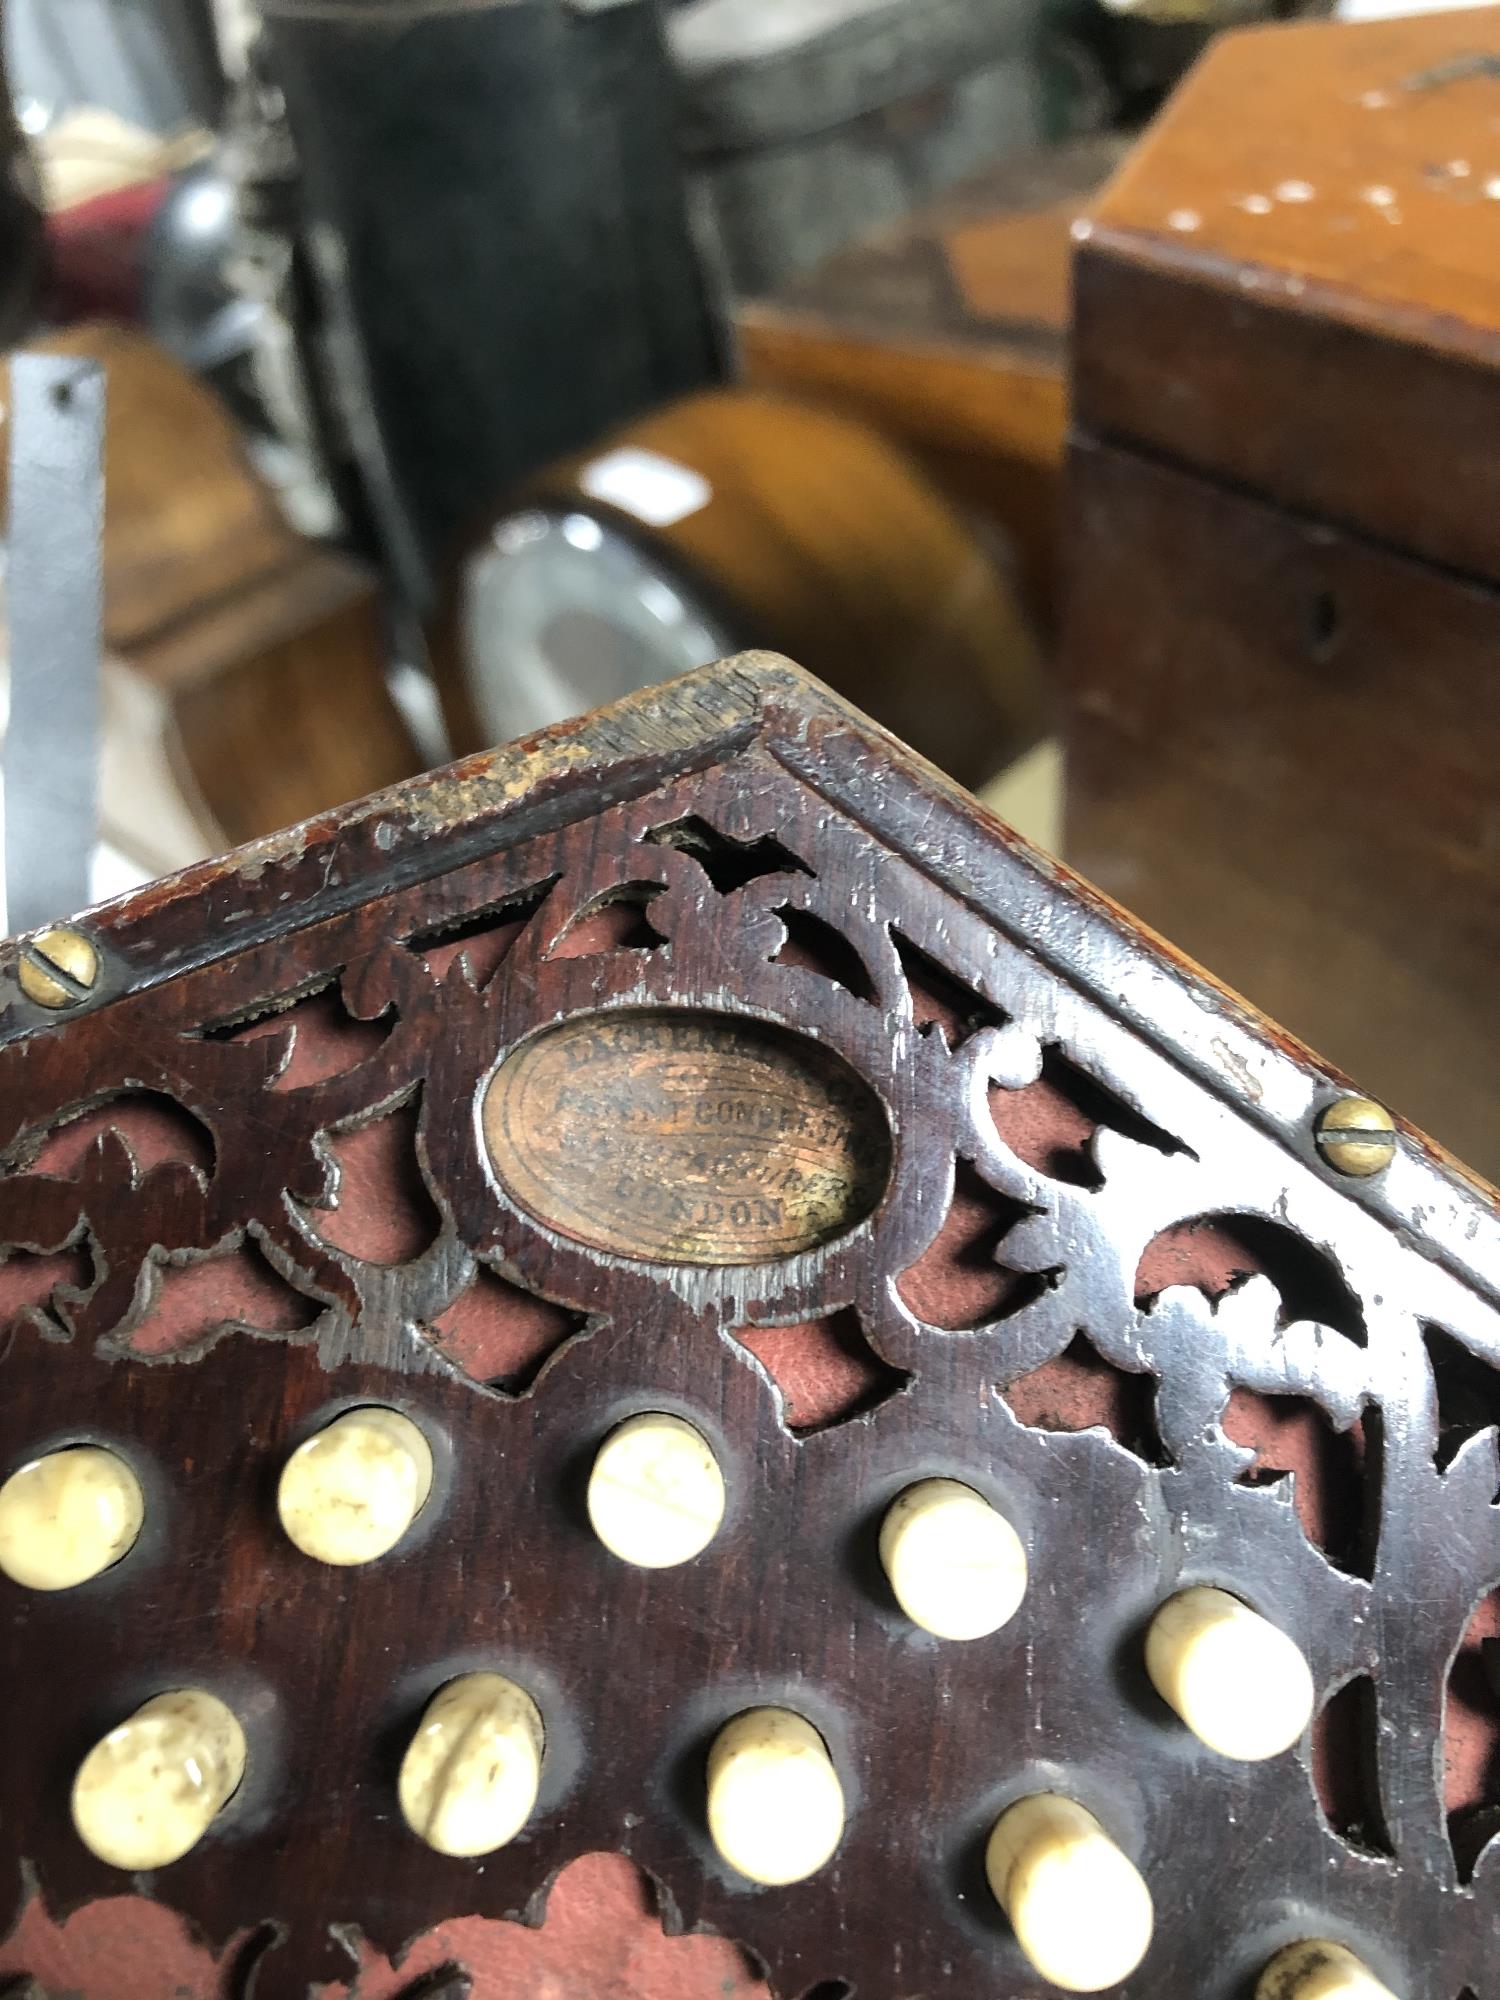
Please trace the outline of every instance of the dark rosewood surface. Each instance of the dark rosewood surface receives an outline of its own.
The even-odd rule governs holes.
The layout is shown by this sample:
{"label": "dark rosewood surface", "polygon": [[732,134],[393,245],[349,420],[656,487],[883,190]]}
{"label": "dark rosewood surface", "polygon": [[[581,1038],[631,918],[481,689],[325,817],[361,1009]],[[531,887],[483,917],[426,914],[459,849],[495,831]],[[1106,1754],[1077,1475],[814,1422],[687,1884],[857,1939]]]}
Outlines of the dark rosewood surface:
{"label": "dark rosewood surface", "polygon": [[[1413,1133],[1378,1184],[1343,1182],[1315,1157],[1310,1120],[1342,1082],[1013,839],[943,780],[783,662],[750,656],[301,829],[85,918],[106,966],[97,1000],[60,1020],[13,996],[0,1035],[0,1478],[46,1446],[94,1438],[127,1455],[147,1490],[147,1530],[123,1563],[75,1592],[32,1597],[0,1578],[0,1929],[35,1896],[56,1919],[101,1897],[151,1896],[235,1955],[228,1991],[284,2000],[458,1916],[538,1922],[548,1882],[590,1849],[627,1854],[658,1883],[666,1924],[737,1939],[784,1997],[843,1980],[865,2000],[1041,1992],[982,1882],[982,1840],[1005,1803],[1036,1788],[1068,1788],[1104,1820],[1152,1885],[1159,1927],[1130,1999],[1238,2000],[1276,1946],[1311,1931],[1348,1940],[1406,2000],[1492,2000],[1500,1957],[1497,1728],[1483,1669],[1500,1566],[1497,1211]],[[68,1823],[70,1774],[96,1737],[154,1691],[191,1682],[219,1691],[245,1721],[249,1776],[206,1840],[174,1867],[131,1883],[89,1857]],[[821,1100],[822,1220],[782,1254],[749,1214],[753,1258],[712,1223],[710,1261],[630,1233],[619,1135],[704,1199],[748,1200],[745,1147],[711,1157],[677,1146],[684,1116],[663,1046],[734,1067],[730,1104],[767,1065],[782,1102]],[[1275,1613],[1311,1660],[1322,1710],[1309,1744],[1265,1765],[1229,1766],[1193,1742],[1152,1694],[1140,1664],[1141,1627],[1161,1598],[1188,1581],[1223,1582]],[[524,1835],[480,1864],[439,1858],[406,1832],[394,1800],[395,1769],[426,1700],[450,1675],[483,1665],[522,1681],[548,1726],[541,1800]],[[826,1736],[851,1806],[836,1862],[792,1889],[752,1890],[728,1876],[703,1832],[703,1754],[720,1723],[761,1700],[799,1708]],[[434,1494],[406,1543],[367,1570],[321,1569],[277,1530],[274,1485],[287,1450],[344,1406],[373,1399],[411,1413],[435,1444]],[[1032,1586],[1017,1618],[987,1641],[943,1646],[901,1619],[874,1557],[880,1513],[906,1483],[953,1474],[996,1499],[1027,1541]],[[592,1539],[581,1498],[592,1453],[613,1423],[641,1408],[680,1412],[711,1439],[730,1489],[725,1527],[702,1557],[674,1572],[629,1570]],[[600,1033],[610,1075],[595,1090],[600,1149],[575,1184],[563,1145],[542,1146],[553,1204],[594,1186],[593,1221],[518,1199],[486,1113],[510,1053],[550,1033]]]}

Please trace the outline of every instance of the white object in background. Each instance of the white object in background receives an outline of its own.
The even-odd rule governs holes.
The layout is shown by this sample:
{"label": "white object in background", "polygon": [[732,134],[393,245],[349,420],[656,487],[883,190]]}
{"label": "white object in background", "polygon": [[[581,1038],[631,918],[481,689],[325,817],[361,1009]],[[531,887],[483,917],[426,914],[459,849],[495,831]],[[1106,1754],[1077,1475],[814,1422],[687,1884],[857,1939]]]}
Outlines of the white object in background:
{"label": "white object in background", "polygon": [[708,1820],[710,1835],[722,1859],[741,1876],[762,1886],[782,1886],[811,1877],[830,1860],[842,1836],[845,1814],[843,1791],[823,1737],[802,1717],[787,1709],[764,1707],[738,1715],[721,1730],[711,1749],[708,1764]]}
{"label": "white object in background", "polygon": [[895,1500],[883,1519],[879,1539],[881,1561],[898,1603],[916,1625],[940,1638],[961,1641],[977,1639],[998,1630],[1013,1616],[1024,1596],[1028,1579],[1025,1548],[1011,1524],[975,1490],[952,1479],[934,1478],[907,1487]]}
{"label": "white object in background", "polygon": [[1363,21],[1434,12],[1443,12],[1492,4],[1492,0],[1339,0],[1334,9],[1335,19],[1352,22]]}
{"label": "white object in background", "polygon": [[[213,148],[213,135],[202,126],[178,124],[170,136],[151,130],[111,110],[94,105],[78,105],[52,120],[33,146],[46,210],[53,215],[114,192],[161,179],[209,156]],[[42,0],[42,4],[55,6],[57,0]]]}
{"label": "white object in background", "polygon": [[587,465],[578,478],[581,489],[593,499],[614,506],[652,527],[669,527],[705,507],[713,497],[712,485],[697,471],[657,453],[637,447],[619,447]]}
{"label": "white object in background", "polygon": [[503,743],[743,649],[746,639],[614,523],[577,510],[550,512],[534,510],[508,517],[465,565],[461,581],[460,635],[466,687],[484,740]]}
{"label": "white object in background", "polygon": [[433,1458],[426,1439],[414,1422],[397,1412],[380,1406],[364,1406],[346,1413],[303,1442],[288,1459],[280,1479],[277,1504],[282,1527],[295,1546],[311,1558],[337,1567],[369,1563],[390,1552],[405,1534],[430,1495]]}
{"label": "white object in background", "polygon": [[997,1821],[988,1842],[985,1863],[990,1888],[1010,1921],[1024,1955],[1041,1977],[1068,1992],[1093,1992],[1118,1984],[1133,1972],[1149,1948],[1155,1919],[1150,1894],[1138,1871],[1094,1817],[1075,1801],[1055,1793],[1033,1795],[1008,1808]]}
{"label": "white object in background", "polygon": [[99,1575],[120,1560],[135,1543],[144,1519],[144,1500],[139,1482],[130,1466],[116,1454],[99,1446],[81,1445],[53,1451],[19,1468],[0,1487],[0,1571],[24,1587],[46,1591],[71,1589]]}
{"label": "white object in background", "polygon": [[981,787],[978,794],[982,803],[1021,836],[1044,851],[1055,855],[1061,852],[1063,824],[1064,762],[1062,743],[1049,737],[1033,747]]}
{"label": "white object in background", "polygon": [[398,1789],[401,1808],[408,1825],[431,1849],[450,1856],[477,1856],[499,1850],[519,1833],[534,1809],[539,1789],[544,1737],[541,1715],[528,1694],[513,1682],[494,1672],[475,1672],[458,1677],[441,1688],[427,1708],[403,1760]]}
{"label": "white object in background", "polygon": [[91,1852],[111,1866],[131,1872],[157,1869],[179,1859],[197,1844],[242,1781],[246,1760],[246,1741],[238,1719],[220,1699],[201,1689],[184,1689],[156,1696],[106,1735],[84,1759],[74,1781],[71,1804],[75,1829]]}
{"label": "white object in background", "polygon": [[588,1484],[587,1503],[591,1525],[605,1547],[626,1563],[650,1569],[673,1567],[695,1558],[714,1539],[725,1512],[726,1490],[722,1472],[706,1439],[685,1420],[666,1413],[650,1412],[626,1420],[607,1437],[596,1456]]}
{"label": "white object in background", "polygon": [[145,881],[180,869],[223,848],[226,842],[177,750],[170,712],[162,691],[140,673],[118,661],[106,658],[102,675],[101,753],[99,818],[102,843],[118,851]]}
{"label": "white object in background", "polygon": [[1297,1741],[1311,1720],[1316,1692],[1309,1667],[1296,1643],[1275,1625],[1223,1589],[1197,1585],[1175,1595],[1158,1609],[1148,1630],[1145,1648],[1147,1672],[1158,1692],[1197,1738],[1221,1755],[1241,1761],[1260,1761],[1280,1754]]}

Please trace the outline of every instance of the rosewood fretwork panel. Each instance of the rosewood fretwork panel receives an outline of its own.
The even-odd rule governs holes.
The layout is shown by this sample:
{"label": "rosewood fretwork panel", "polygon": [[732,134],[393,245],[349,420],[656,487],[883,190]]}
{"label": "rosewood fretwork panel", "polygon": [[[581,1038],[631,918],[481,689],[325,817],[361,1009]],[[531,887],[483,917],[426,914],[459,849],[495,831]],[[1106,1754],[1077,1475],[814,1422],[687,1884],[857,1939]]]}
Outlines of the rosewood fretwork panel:
{"label": "rosewood fretwork panel", "polygon": [[[1150,1884],[1157,1930],[1128,1996],[1237,2000],[1282,1943],[1337,1936],[1407,2000],[1500,1996],[1500,1470],[1495,1208],[1412,1134],[1367,1184],[1318,1157],[1312,1120],[1346,1088],[788,666],[751,658],[378,799],[82,918],[101,966],[96,987],[59,1013],[11,996],[0,1045],[0,1475],[63,1444],[103,1443],[137,1472],[146,1522],[126,1558],[77,1590],[31,1593],[0,1576],[0,1919],[21,1939],[107,1898],[145,1899],[179,1916],[234,1992],[297,1997],[456,1918],[537,1925],[559,1870],[598,1849],[630,1857],[653,1883],[664,1926],[733,1939],[781,1997],[848,1992],[867,2000],[1045,1993],[984,1881],[984,1838],[1008,1802],[1063,1789],[1098,1815]],[[197,1848],[151,1876],[124,1876],[90,1854],[70,1823],[69,1783],[89,1745],[153,1693],[190,1684],[217,1693],[241,1719],[249,1751],[243,1783]],[[1298,1748],[1258,1764],[1216,1758],[1176,1722],[1144,1675],[1140,1635],[1165,1596],[1204,1581],[1270,1607],[1312,1666],[1318,1713]],[[540,1796],[522,1835],[479,1862],[431,1852],[396,1810],[396,1767],[427,1700],[459,1672],[511,1675],[546,1718]],[[793,1707],[820,1731],[844,1785],[848,1821],[832,1864],[791,1887],[754,1889],[725,1868],[704,1829],[704,1754],[726,1719],[760,1702]],[[433,1492],[398,1549],[361,1569],[309,1562],[277,1528],[275,1482],[289,1451],[342,1410],[376,1403],[410,1414],[434,1448]],[[901,1617],[875,1552],[880,1517],[903,1486],[942,1474],[993,1498],[1024,1540],[1031,1582],[1019,1612],[989,1639],[946,1645]],[[683,1415],[713,1446],[728,1494],[722,1528],[696,1560],[658,1572],[612,1560],[589,1529],[583,1487],[601,1438],[643,1409]]]}

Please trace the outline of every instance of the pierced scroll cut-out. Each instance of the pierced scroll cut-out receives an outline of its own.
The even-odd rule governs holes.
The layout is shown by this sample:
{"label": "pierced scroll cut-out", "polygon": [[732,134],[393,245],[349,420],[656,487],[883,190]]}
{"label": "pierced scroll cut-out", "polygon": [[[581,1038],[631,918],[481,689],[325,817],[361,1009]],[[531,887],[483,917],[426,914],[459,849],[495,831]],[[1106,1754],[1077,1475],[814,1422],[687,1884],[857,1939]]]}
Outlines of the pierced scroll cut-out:
{"label": "pierced scroll cut-out", "polygon": [[103,1137],[123,1139],[135,1172],[143,1174],[170,1162],[181,1162],[205,1177],[212,1172],[215,1155],[213,1137],[203,1121],[174,1099],[160,1092],[126,1090],[55,1125],[27,1160],[31,1172],[61,1178],[75,1178]]}
{"label": "pierced scroll cut-out", "polygon": [[1011,1268],[1003,1260],[1003,1239],[1030,1212],[1024,1204],[996,1192],[965,1160],[956,1165],[952,1202],[939,1232],[921,1258],[900,1277],[898,1289],[905,1304],[922,1322],[949,1332],[995,1324],[1034,1300],[1046,1287],[1047,1278]]}
{"label": "pierced scroll cut-out", "polygon": [[493,907],[454,917],[432,928],[418,931],[405,941],[407,949],[420,958],[431,975],[443,976],[460,956],[465,959],[472,984],[485,987],[498,971],[504,959],[546,903],[556,880],[552,878],[500,899]]}
{"label": "pierced scroll cut-out", "polygon": [[1070,1432],[1099,1428],[1146,1464],[1158,1466],[1168,1463],[1157,1428],[1155,1409],[1156,1381],[1149,1373],[1125,1371],[1105,1357],[1083,1332],[1079,1332],[1062,1353],[1009,1383],[1001,1393],[1021,1423],[1040,1430]]}
{"label": "pierced scroll cut-out", "polygon": [[658,884],[626,885],[596,899],[581,910],[550,949],[551,958],[583,958],[608,951],[654,951],[666,941],[662,933],[652,924],[650,913],[651,901],[660,891]]}
{"label": "pierced scroll cut-out", "polygon": [[88,1289],[93,1275],[92,1261],[85,1242],[61,1251],[46,1254],[12,1248],[0,1263],[0,1334],[27,1314],[45,1315],[55,1327],[65,1315],[69,1298],[76,1299]]}
{"label": "pierced scroll cut-out", "polygon": [[1434,1458],[1438,1471],[1446,1471],[1465,1444],[1489,1429],[1500,1431],[1500,1358],[1486,1359],[1438,1327],[1427,1327],[1424,1338],[1437,1401],[1438,1437]]}
{"label": "pierced scroll cut-out", "polygon": [[1000,1136],[1017,1156],[1049,1177],[1083,1187],[1099,1188],[1105,1178],[1094,1153],[1094,1138],[1103,1127],[1167,1155],[1183,1150],[1182,1145],[1065,1057],[1054,1044],[1043,1048],[1040,1074],[1035,1081],[1016,1089],[991,1088],[988,1099],[990,1112]]}
{"label": "pierced scroll cut-out", "polygon": [[156,1273],[149,1308],[124,1340],[133,1354],[160,1357],[184,1353],[213,1333],[230,1327],[265,1333],[293,1333],[309,1327],[319,1315],[319,1302],[300,1293],[281,1278],[254,1241],[180,1265],[167,1265]]}
{"label": "pierced scroll cut-out", "polygon": [[328,1081],[356,1068],[378,1052],[391,1030],[388,1020],[361,1020],[349,1012],[335,983],[318,992],[267,1013],[247,1023],[213,1031],[216,1039],[246,1043],[260,1040],[284,1050],[283,1064],[269,1086],[276,1090],[293,1090]]}
{"label": "pierced scroll cut-out", "polygon": [[1375,1553],[1374,1516],[1377,1509],[1381,1435],[1378,1413],[1368,1412],[1344,1430],[1337,1429],[1326,1412],[1310,1397],[1265,1395],[1242,1386],[1234,1388],[1221,1421],[1225,1436],[1254,1454],[1254,1463],[1240,1475],[1240,1484],[1265,1487],[1290,1479],[1293,1503],[1305,1536],[1337,1567],[1353,1574],[1370,1575]]}
{"label": "pierced scroll cut-out", "polygon": [[650,829],[643,837],[647,842],[673,848],[690,856],[703,870],[715,890],[724,896],[768,875],[795,873],[811,877],[814,870],[770,834],[744,840],[725,834],[698,815],[688,815],[672,824]]}
{"label": "pierced scroll cut-out", "polygon": [[585,1316],[540,1297],[481,1266],[459,1296],[424,1329],[439,1352],[472,1379],[511,1396],[529,1391],[548,1361],[587,1324]]}
{"label": "pierced scroll cut-out", "polygon": [[322,1146],[330,1167],[330,1206],[308,1210],[310,1224],[321,1241],[358,1259],[382,1265],[401,1265],[415,1260],[431,1246],[441,1229],[441,1219],[421,1173],[416,1148],[421,1103],[414,1097],[376,1117],[327,1133]]}
{"label": "pierced scroll cut-out", "polygon": [[825,920],[794,905],[782,905],[775,913],[785,929],[785,941],[774,955],[773,963],[809,970],[839,986],[858,1000],[874,1004],[879,1000],[869,973],[856,948]]}
{"label": "pierced scroll cut-out", "polygon": [[914,1017],[920,1031],[939,1031],[950,1049],[957,1049],[983,1027],[1003,1028],[1008,1018],[1005,1012],[960,980],[893,928],[891,936],[909,992]]}
{"label": "pierced scroll cut-out", "polygon": [[881,1358],[865,1335],[856,1312],[848,1309],[821,1319],[779,1327],[736,1327],[733,1338],[755,1355],[780,1390],[786,1424],[795,1435],[806,1436],[869,1414],[908,1385],[912,1377]]}
{"label": "pierced scroll cut-out", "polygon": [[[393,1965],[365,1949],[356,1980],[331,1986],[318,2000],[459,2000],[446,1986],[457,1977],[469,1982],[468,2000],[705,2000],[772,2000],[772,1994],[744,1954],[724,1938],[674,1935],[644,1873],[617,1854],[590,1853],[569,1861],[548,1891],[543,1922],[535,1929],[465,1915],[444,1924]],[[590,1991],[578,1994],[578,1967],[590,1967]]]}
{"label": "pierced scroll cut-out", "polygon": [[1312,1769],[1321,1809],[1330,1828],[1353,1847],[1369,1854],[1391,1857],[1395,1851],[1381,1799],[1379,1763],[1379,1721],[1377,1693],[1372,1677],[1364,1673],[1350,1678],[1327,1699],[1314,1722],[1312,1734]]}
{"label": "pierced scroll cut-out", "polygon": [[1171,1284],[1193,1284],[1214,1299],[1250,1275],[1268,1276],[1280,1295],[1279,1323],[1303,1320],[1327,1326],[1361,1347],[1367,1342],[1362,1307],[1330,1258],[1284,1225],[1263,1217],[1225,1213],[1198,1217],[1161,1232],[1144,1252],[1136,1274],[1135,1297],[1144,1303]]}
{"label": "pierced scroll cut-out", "polygon": [[1468,1880],[1489,1843],[1500,1833],[1500,1589],[1499,1585],[1479,1602],[1469,1619],[1449,1674],[1445,1700],[1443,1763],[1445,1808],[1450,1841],[1462,1879]]}

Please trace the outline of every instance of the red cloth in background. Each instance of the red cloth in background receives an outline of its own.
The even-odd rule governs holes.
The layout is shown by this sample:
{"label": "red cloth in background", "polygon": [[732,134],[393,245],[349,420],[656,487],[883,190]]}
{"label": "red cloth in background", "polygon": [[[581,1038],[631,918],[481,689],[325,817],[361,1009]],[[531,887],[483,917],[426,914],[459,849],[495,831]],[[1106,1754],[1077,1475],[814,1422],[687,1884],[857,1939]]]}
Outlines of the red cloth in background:
{"label": "red cloth in background", "polygon": [[139,324],[142,308],[145,239],[171,183],[161,176],[81,202],[48,215],[46,227],[50,265],[46,315],[61,326],[96,316]]}

